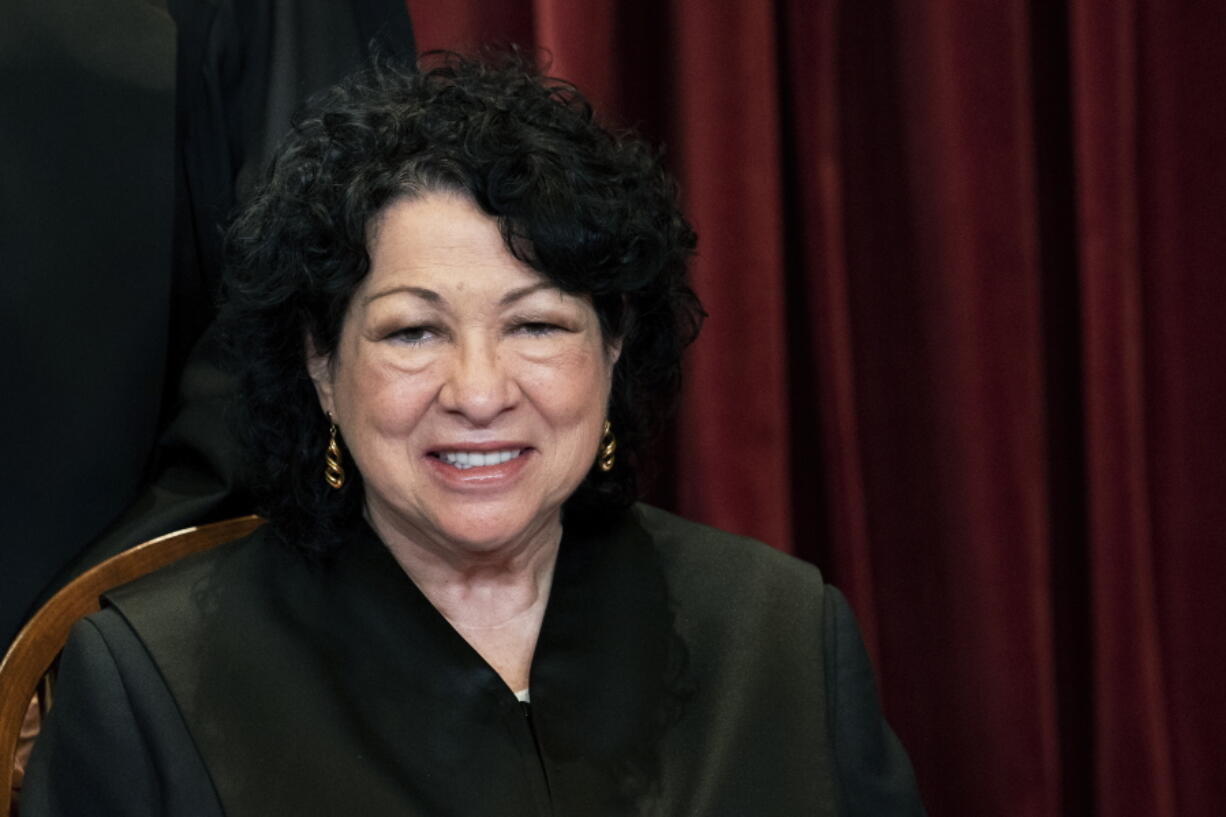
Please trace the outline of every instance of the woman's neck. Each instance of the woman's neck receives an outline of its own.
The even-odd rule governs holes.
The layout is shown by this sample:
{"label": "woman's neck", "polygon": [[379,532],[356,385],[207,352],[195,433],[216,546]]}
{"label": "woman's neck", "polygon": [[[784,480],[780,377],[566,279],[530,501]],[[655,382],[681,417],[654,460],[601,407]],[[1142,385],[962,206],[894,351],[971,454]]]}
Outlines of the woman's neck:
{"label": "woman's neck", "polygon": [[527,688],[533,654],[548,601],[561,535],[560,522],[498,548],[467,551],[450,543],[420,543],[384,526],[373,513],[369,520],[402,568],[432,604],[514,691]]}

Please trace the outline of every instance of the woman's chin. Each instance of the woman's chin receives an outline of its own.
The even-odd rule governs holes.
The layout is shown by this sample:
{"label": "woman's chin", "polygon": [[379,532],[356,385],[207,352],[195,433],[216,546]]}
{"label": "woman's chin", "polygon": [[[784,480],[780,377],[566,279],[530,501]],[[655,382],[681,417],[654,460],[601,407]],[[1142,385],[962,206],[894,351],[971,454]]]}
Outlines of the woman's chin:
{"label": "woman's chin", "polygon": [[396,552],[406,548],[434,552],[449,559],[466,555],[478,561],[497,558],[501,554],[511,555],[536,547],[555,545],[560,537],[561,521],[560,507],[549,511],[542,509],[537,513],[527,513],[533,504],[522,497],[486,497],[479,501],[437,503],[423,516],[368,502],[371,523],[384,542]]}
{"label": "woman's chin", "polygon": [[492,516],[485,519],[468,518],[451,521],[441,519],[438,529],[440,544],[455,553],[465,553],[480,557],[516,552],[526,548],[547,544],[556,544],[560,527],[560,514],[555,513],[551,525],[549,519],[524,519],[521,514]]}

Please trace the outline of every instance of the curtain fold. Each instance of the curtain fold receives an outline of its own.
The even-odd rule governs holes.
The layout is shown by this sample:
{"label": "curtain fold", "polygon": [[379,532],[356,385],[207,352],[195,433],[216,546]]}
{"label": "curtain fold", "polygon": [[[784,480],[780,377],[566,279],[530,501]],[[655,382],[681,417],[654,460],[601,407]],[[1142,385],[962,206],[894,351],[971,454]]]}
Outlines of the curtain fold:
{"label": "curtain fold", "polygon": [[1086,437],[1095,684],[1096,803],[1109,815],[1139,805],[1157,817],[1177,815],[1169,756],[1171,741],[1165,708],[1154,582],[1153,530],[1149,512],[1150,481],[1146,437],[1145,328],[1140,255],[1141,203],[1138,131],[1138,33],[1133,26],[1138,10],[1132,2],[1078,4],[1072,24],[1077,122],[1077,166],[1080,171],[1079,207],[1085,367]]}
{"label": "curtain fold", "polygon": [[[815,7],[801,0],[788,0],[779,12],[783,163],[795,171],[784,192],[786,298],[790,371],[791,449],[795,460],[789,494],[797,553],[820,563],[840,564],[840,585],[857,602],[860,626],[871,655],[880,664],[864,462],[859,431],[856,349],[850,310],[851,286],[844,212],[847,199],[856,196],[847,186],[842,130],[839,61],[839,3],[824,0]],[[822,276],[805,274],[820,266]],[[813,498],[825,494],[826,502],[813,502]]]}
{"label": "curtain fold", "polygon": [[[891,12],[845,9],[848,37],[870,37],[874,45],[847,53],[840,115],[850,106],[874,106],[888,113],[860,114],[873,131],[872,144],[846,167],[846,178],[873,186],[871,205],[847,211],[848,230],[853,236],[851,317],[860,359],[860,444],[868,453],[866,475],[884,694],[891,712],[916,706],[912,683],[933,694],[916,721],[897,724],[906,741],[943,747],[940,754],[962,757],[969,773],[949,779],[946,762],[917,752],[916,765],[935,812],[964,813],[1007,796],[1012,814],[1051,814],[1058,790],[1048,592],[1047,513],[1042,490],[1045,440],[1040,298],[1025,6],[1014,2],[982,6],[899,3]],[[888,76],[857,97],[859,78],[875,72]],[[885,157],[891,166],[888,176],[874,174],[871,165]],[[984,740],[986,725],[1008,740]],[[881,27],[892,28],[891,39],[879,40]]]}
{"label": "curtain fold", "polygon": [[[701,4],[678,2],[673,4],[674,84],[678,89],[670,115],[674,162],[687,212],[700,236],[692,280],[709,314],[702,333],[713,343],[689,356],[678,426],[687,430],[678,436],[678,506],[686,514],[739,533],[753,533],[774,542],[792,541],[787,486],[792,465],[788,431],[786,322],[784,318],[782,184],[780,173],[778,76],[773,13],[769,4]],[[710,395],[727,395],[730,399],[711,400]]]}
{"label": "curtain fold", "polygon": [[1226,377],[1219,359],[1226,346],[1226,136],[1219,98],[1226,83],[1226,14],[1192,0],[1031,0],[853,3],[846,0],[592,0],[408,0],[421,47],[467,48],[486,40],[547,48],[555,72],[588,89],[604,117],[662,142],[701,240],[693,280],[712,317],[687,360],[685,392],[652,497],[686,516],[758,538],[817,563],[853,602],[879,673],[887,713],[911,753],[931,814],[1130,817],[1217,814],[1225,801],[1226,645],[1217,623],[1226,619]]}
{"label": "curtain fold", "polygon": [[1074,4],[1072,20],[1075,105],[1080,114],[1076,136],[1086,383],[1089,536],[1094,644],[1096,800],[1104,814],[1199,814],[1226,801],[1226,786],[1211,757],[1221,757],[1226,714],[1220,691],[1226,648],[1213,625],[1226,611],[1219,586],[1223,577],[1224,393],[1221,363],[1209,361],[1226,341],[1226,289],[1221,276],[1226,169],[1221,116],[1211,105],[1226,78],[1219,56],[1226,32],[1220,11],[1196,4],[1080,2]]}

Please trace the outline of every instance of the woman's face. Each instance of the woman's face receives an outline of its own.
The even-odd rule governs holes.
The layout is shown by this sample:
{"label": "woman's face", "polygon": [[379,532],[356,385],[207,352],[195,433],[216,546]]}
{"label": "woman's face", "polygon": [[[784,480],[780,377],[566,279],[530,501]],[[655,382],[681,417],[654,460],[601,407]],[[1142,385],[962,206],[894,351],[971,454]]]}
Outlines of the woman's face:
{"label": "woman's face", "polygon": [[335,352],[330,358],[311,356],[309,366],[323,409],[331,413],[365,481],[367,512],[380,535],[460,556],[478,556],[556,534],[561,507],[591,468],[599,445],[617,350],[605,344],[590,298],[566,294],[508,253],[496,223],[462,195],[435,193],[391,203],[374,224],[369,247],[372,268],[352,298]]}

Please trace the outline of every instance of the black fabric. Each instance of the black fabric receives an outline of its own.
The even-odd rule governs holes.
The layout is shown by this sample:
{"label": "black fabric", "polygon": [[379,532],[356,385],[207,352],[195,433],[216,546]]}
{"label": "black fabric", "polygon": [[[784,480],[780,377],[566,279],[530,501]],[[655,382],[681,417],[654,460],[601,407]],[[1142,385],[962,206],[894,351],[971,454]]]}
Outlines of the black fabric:
{"label": "black fabric", "polygon": [[205,331],[213,317],[220,279],[222,225],[288,127],[291,115],[304,99],[364,63],[372,48],[393,57],[412,58],[414,38],[402,0],[315,3],[304,0],[104,0],[16,0],[6,5],[0,35],[0,322],[13,333],[3,365],[6,459],[19,477],[9,480],[0,516],[0,644],[7,644],[36,601],[96,562],[148,538],[183,526],[250,511],[241,488],[240,464],[221,413],[228,382]]}
{"label": "black fabric", "polygon": [[156,437],[164,383],[171,277],[173,190],[175,28],[166,12],[143,0],[112,0],[84,4],[71,0],[16,0],[5,4],[0,30],[0,323],[4,328],[0,421],[10,476],[0,499],[0,643],[7,645],[41,587],[136,496]]}
{"label": "black fabric", "polygon": [[51,814],[62,815],[213,817],[222,813],[207,771],[193,746],[179,710],[142,644],[121,616],[109,609],[77,624],[60,660],[60,670],[65,678],[88,681],[68,683],[55,701],[53,718],[38,741],[38,756],[29,768],[21,802],[22,815]]}
{"label": "black fabric", "polygon": [[181,312],[196,321],[178,321],[180,362],[205,326],[219,288],[222,265],[221,226],[227,221],[237,201],[242,200],[288,130],[293,114],[310,95],[328,86],[367,60],[372,48],[392,58],[411,59],[416,51],[405,5],[399,0],[361,0],[349,3],[312,3],[301,0],[169,0],[168,7],[179,29],[178,94],[178,216],[181,228],[175,232]]}
{"label": "black fabric", "polygon": [[[877,815],[899,813],[897,804],[908,802],[914,795],[916,783],[905,749],[882,716],[871,663],[850,607],[838,588],[828,587],[826,593],[824,650],[828,694],[827,706],[844,817],[873,817]],[[917,802],[912,810],[902,813],[919,813]]]}
{"label": "black fabric", "polygon": [[[817,570],[763,546],[642,507],[611,530],[580,532],[568,525],[532,670],[530,721],[511,691],[426,600],[373,535],[366,532],[329,565],[312,566],[262,534],[175,566],[112,594],[111,607],[93,618],[104,631],[122,619],[145,644],[144,655],[113,654],[123,677],[155,678],[183,715],[180,724],[152,727],[139,717],[104,727],[140,734],[138,754],[191,754],[208,770],[225,814],[501,815],[574,814],[746,815],[861,814],[869,802],[877,815],[922,815],[910,766],[881,717],[863,649],[841,596],[824,588]],[[31,817],[75,813],[43,807],[50,789],[86,804],[109,770],[126,763],[121,751],[96,754],[56,706],[27,776]],[[67,665],[60,678],[60,700],[84,698],[92,673],[111,672],[99,658],[83,677]],[[98,650],[96,639],[77,633],[77,649]],[[183,786],[199,785],[199,770],[186,770]],[[161,788],[175,791],[181,781],[162,777]],[[104,771],[76,776],[82,763]]]}
{"label": "black fabric", "polygon": [[228,427],[228,410],[235,387],[235,378],[222,367],[215,330],[209,328],[180,377],[178,393],[171,420],[158,441],[151,479],[106,534],[71,563],[64,576],[75,575],[132,545],[189,525],[251,513],[250,504],[243,493],[240,474],[243,457]]}

